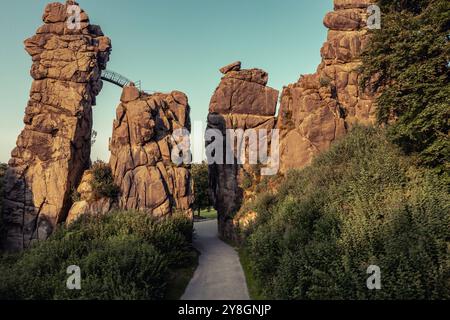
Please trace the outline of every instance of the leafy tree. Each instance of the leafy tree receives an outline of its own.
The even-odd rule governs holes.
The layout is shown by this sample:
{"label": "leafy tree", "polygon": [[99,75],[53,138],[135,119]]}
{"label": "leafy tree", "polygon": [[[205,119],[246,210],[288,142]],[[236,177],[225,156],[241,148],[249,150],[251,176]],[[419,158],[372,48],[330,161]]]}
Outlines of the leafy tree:
{"label": "leafy tree", "polygon": [[195,195],[194,208],[198,213],[199,216],[202,209],[208,209],[212,206],[209,196],[209,184],[208,167],[207,163],[203,162],[202,164],[193,164],[191,169],[191,173],[194,181],[194,191]]}
{"label": "leafy tree", "polygon": [[409,154],[418,154],[421,163],[430,167],[444,175],[448,182],[450,178],[449,174],[450,143],[449,139],[450,115],[450,4],[449,0],[379,0],[382,13],[382,29],[373,31],[369,46],[363,55],[364,69],[363,85],[381,93],[378,99],[378,121],[383,124],[389,124],[388,129],[389,137]]}

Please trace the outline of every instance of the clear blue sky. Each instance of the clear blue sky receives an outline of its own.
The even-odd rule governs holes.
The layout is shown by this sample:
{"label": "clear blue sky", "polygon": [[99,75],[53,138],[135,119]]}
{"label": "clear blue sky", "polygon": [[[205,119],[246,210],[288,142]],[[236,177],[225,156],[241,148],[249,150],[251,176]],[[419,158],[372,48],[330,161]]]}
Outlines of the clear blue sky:
{"label": "clear blue sky", "polygon": [[[285,85],[296,81],[300,75],[314,72],[320,62],[320,49],[326,38],[326,29],[322,23],[324,15],[332,9],[333,0],[88,0],[79,0],[81,7],[86,10],[92,23],[101,25],[104,33],[112,39],[113,49],[108,68],[123,74],[133,80],[142,80],[143,89],[166,92],[176,89],[187,93],[192,109],[191,120],[205,120],[210,99],[220,80],[219,68],[236,60],[241,60],[244,68],[259,67],[269,72],[269,85],[279,90]],[[1,64],[0,79],[0,129],[0,162],[7,162],[18,135],[24,126],[22,121],[32,80],[29,74],[31,59],[23,49],[23,40],[34,34],[36,29],[42,24],[41,18],[45,4],[52,1],[36,0],[15,0],[2,2],[0,13],[0,34],[1,38],[0,57]],[[91,158],[109,160],[108,140],[111,135],[112,123],[121,93],[121,89],[105,82],[104,88],[98,97],[94,113],[94,129],[99,133]]]}

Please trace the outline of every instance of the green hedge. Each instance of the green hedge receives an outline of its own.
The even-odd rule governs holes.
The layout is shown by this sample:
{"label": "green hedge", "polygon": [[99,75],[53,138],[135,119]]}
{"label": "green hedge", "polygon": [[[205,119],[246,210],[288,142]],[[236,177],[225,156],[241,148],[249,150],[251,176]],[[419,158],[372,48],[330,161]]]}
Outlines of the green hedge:
{"label": "green hedge", "polygon": [[[249,254],[254,275],[265,296],[277,299],[435,299],[450,298],[450,197],[442,179],[416,166],[413,159],[404,157],[396,147],[386,140],[384,132],[375,129],[357,128],[329,151],[319,156],[312,166],[301,171],[293,171],[288,174],[277,193],[261,195],[251,206],[259,215],[246,240],[245,249]],[[379,265],[382,273],[382,290],[372,291],[366,287],[368,265]]]}
{"label": "green hedge", "polygon": [[[192,237],[192,223],[183,217],[157,221],[145,214],[133,212],[116,212],[100,218],[87,218],[77,221],[72,227],[59,229],[48,241],[42,242],[21,254],[15,255],[3,256],[0,265],[0,299],[160,299],[164,299],[167,292],[167,285],[172,273],[193,263],[191,243]],[[69,276],[66,272],[67,267],[72,265],[80,266],[82,275],[82,290],[68,290],[65,285]]]}

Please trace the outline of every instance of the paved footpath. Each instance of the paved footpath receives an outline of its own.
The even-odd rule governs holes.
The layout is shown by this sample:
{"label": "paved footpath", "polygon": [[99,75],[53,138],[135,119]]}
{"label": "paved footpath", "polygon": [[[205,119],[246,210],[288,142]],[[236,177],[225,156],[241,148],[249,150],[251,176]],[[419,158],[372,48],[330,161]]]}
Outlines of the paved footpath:
{"label": "paved footpath", "polygon": [[199,265],[184,294],[181,299],[184,300],[249,300],[248,290],[244,274],[237,252],[230,246],[222,241],[218,237],[217,220],[195,223],[196,236],[194,241],[194,245],[201,253],[199,260]]}

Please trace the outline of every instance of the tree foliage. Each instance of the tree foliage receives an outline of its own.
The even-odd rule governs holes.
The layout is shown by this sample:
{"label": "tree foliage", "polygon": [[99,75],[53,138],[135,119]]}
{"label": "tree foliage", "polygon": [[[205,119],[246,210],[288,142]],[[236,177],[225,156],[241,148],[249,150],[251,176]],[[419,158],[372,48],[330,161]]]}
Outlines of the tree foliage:
{"label": "tree foliage", "polygon": [[194,208],[200,215],[200,211],[204,209],[210,208],[212,204],[209,197],[209,181],[208,166],[205,162],[201,164],[193,164],[191,168],[191,172],[194,183],[194,191],[195,195]]}
{"label": "tree foliage", "polygon": [[120,188],[114,183],[114,180],[112,175],[112,171],[109,165],[102,161],[98,160],[93,163],[91,170],[92,170],[93,178],[91,182],[91,185],[98,198],[105,197],[113,199],[117,198],[120,192]]}
{"label": "tree foliage", "polygon": [[378,118],[380,123],[391,123],[388,130],[390,138],[408,153],[418,154],[422,163],[449,177],[450,142],[449,138],[450,114],[450,2],[446,0],[379,0],[382,13],[382,28],[373,32],[368,48],[363,55],[364,69],[364,77],[363,86],[371,86],[373,90],[379,90],[381,94],[378,99]]}

